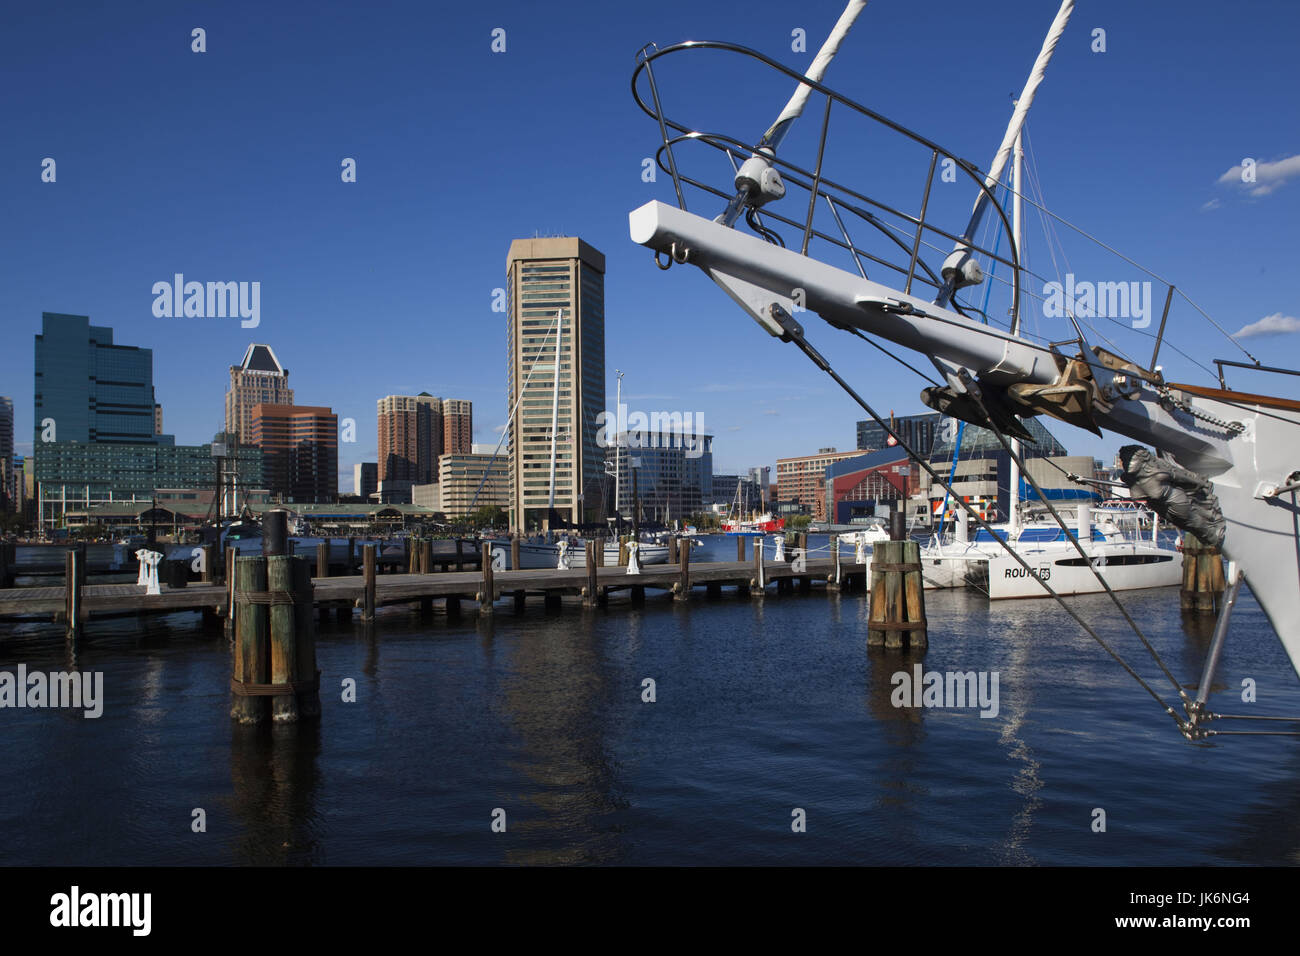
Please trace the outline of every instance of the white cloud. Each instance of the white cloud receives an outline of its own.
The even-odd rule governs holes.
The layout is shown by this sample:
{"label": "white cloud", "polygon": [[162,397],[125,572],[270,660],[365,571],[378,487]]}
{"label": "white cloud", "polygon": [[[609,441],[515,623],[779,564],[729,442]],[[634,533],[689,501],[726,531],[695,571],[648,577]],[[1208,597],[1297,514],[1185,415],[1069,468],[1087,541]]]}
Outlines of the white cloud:
{"label": "white cloud", "polygon": [[1243,164],[1239,164],[1229,169],[1219,177],[1218,183],[1240,185],[1252,196],[1263,196],[1275,191],[1289,180],[1300,176],[1300,153],[1275,161],[1258,161],[1254,169],[1254,182],[1246,182],[1242,181]]}
{"label": "white cloud", "polygon": [[1243,338],[1264,335],[1300,332],[1300,318],[1284,315],[1279,312],[1267,316],[1253,323],[1248,324],[1233,334],[1234,338]]}
{"label": "white cloud", "polygon": [[1220,207],[1222,204],[1221,200],[1217,198],[1212,198],[1200,207],[1202,211],[1212,210]]}

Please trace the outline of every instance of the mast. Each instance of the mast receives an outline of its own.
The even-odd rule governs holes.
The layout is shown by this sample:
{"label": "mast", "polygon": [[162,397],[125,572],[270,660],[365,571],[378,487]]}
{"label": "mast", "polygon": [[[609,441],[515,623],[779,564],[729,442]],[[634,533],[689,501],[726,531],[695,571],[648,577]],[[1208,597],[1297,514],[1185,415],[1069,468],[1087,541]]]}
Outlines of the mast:
{"label": "mast", "polygon": [[557,315],[557,327],[553,381],[553,400],[551,428],[552,432],[550,464],[550,485],[547,520],[547,530],[550,531],[550,523],[554,510],[556,491],[556,467],[557,447],[558,401],[562,336],[562,310],[558,310]]}
{"label": "mast", "polygon": [[622,444],[621,428],[624,424],[621,420],[621,385],[624,373],[616,369],[617,378],[616,391],[615,450],[615,484],[614,497],[616,524],[621,521],[620,496],[621,454]]}
{"label": "mast", "polygon": [[1022,129],[1024,121],[1049,62],[1072,13],[1074,0],[1063,0],[1015,106],[1013,114],[985,181],[987,191],[981,191],[977,198],[968,224],[953,252],[945,261],[942,270],[944,285],[935,299],[935,304],[947,306],[957,288],[978,283],[982,278],[971,256],[970,245],[986,211],[990,194],[996,187]]}
{"label": "mast", "polygon": [[[1023,148],[1022,143],[1023,127],[1017,129],[1013,152],[1012,205],[1013,248],[1016,261],[1021,263],[1022,245],[1022,195]],[[1009,514],[1009,536],[1019,530],[1019,512],[1021,476],[1019,462],[1022,452],[1020,439],[1012,437],[1010,442],[1012,451],[1010,467]],[[1010,332],[1014,337],[1019,335],[1020,320],[1019,311],[1013,302]]]}

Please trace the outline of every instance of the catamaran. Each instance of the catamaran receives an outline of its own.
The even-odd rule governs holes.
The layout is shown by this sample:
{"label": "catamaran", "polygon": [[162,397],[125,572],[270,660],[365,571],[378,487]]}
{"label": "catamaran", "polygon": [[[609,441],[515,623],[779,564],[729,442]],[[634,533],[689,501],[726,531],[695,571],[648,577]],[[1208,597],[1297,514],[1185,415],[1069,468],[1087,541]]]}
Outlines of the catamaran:
{"label": "catamaran", "polygon": [[[988,169],[822,84],[823,78],[867,0],[851,0],[805,74],[735,43],[694,41],[639,51],[632,86],[636,103],[659,127],[656,163],[672,183],[676,205],[654,199],[628,214],[631,240],[650,248],[661,270],[686,265],[699,269],[774,338],[792,344],[832,379],[928,473],[951,492],[951,485],[902,439],[810,340],[798,314],[817,314],[832,330],[857,336],[930,382],[921,399],[932,409],[991,430],[1028,479],[1016,441],[1033,440],[1020,419],[1045,414],[1096,433],[1112,432],[1136,443],[1121,447],[1122,480],[1167,523],[1221,550],[1228,559],[1228,588],[1197,689],[1185,688],[1159,656],[1060,513],[1041,495],[1087,573],[1097,579],[1173,687],[1181,711],[1125,663],[1130,673],[1190,740],[1230,733],[1300,733],[1296,730],[1221,730],[1216,721],[1232,719],[1209,710],[1208,697],[1240,585],[1246,580],[1299,674],[1300,656],[1300,401],[1228,388],[1224,368],[1299,375],[1298,371],[1263,366],[1179,288],[1149,270],[1141,270],[1164,294],[1164,305],[1149,362],[1107,338],[1103,347],[1094,307],[1067,282],[1055,284],[1051,298],[1073,330],[1061,338],[1029,336],[1020,327],[1023,299],[1035,297],[1029,280],[1047,281],[1025,264],[998,191],[1049,62],[1073,12],[1074,0],[1062,0]],[[796,88],[774,123],[756,141],[676,119],[664,104],[664,90],[708,87],[662,83],[663,75],[686,60],[705,55],[728,58],[740,69],[723,109],[777,81]],[[1181,317],[1195,310],[1251,361],[1192,356],[1193,364],[1219,372],[1213,385],[1167,380],[1158,360],[1176,296]],[[998,538],[1004,554],[1118,661],[1118,653],[1015,548]],[[991,282],[997,268],[1009,298],[1009,322],[1001,325],[962,294]],[[977,197],[963,226],[943,224],[951,186],[937,196],[936,177],[967,182]],[[1043,222],[1093,243],[1094,256],[1116,256],[1117,270],[1142,267],[1037,204]],[[824,105],[814,141],[801,150],[787,136],[814,96]],[[850,126],[851,145],[843,177],[828,159],[827,141],[833,111],[837,136]],[[916,180],[925,182],[919,201],[901,195],[899,170],[911,159],[917,160]],[[875,162],[878,195],[845,184]],[[915,353],[934,370],[922,371],[881,342]],[[968,518],[992,534],[990,523],[957,497]],[[979,234],[988,216],[1005,250]],[[700,195],[713,209],[704,215],[687,209],[686,189],[699,209]],[[723,187],[711,183],[720,165],[731,170]]]}

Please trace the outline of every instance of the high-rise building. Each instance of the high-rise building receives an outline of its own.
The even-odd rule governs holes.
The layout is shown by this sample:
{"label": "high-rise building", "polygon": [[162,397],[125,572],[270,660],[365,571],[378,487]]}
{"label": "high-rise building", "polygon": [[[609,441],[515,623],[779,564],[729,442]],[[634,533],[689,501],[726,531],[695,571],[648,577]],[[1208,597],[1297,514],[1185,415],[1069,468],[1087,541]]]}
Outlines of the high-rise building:
{"label": "high-rise building", "polygon": [[12,398],[0,395],[0,509],[7,512],[16,510],[16,490],[14,448],[14,408]]}
{"label": "high-rise building", "polygon": [[294,392],[288,386],[288,370],[283,367],[271,347],[264,344],[250,344],[240,364],[230,367],[230,385],[225,397],[225,430],[228,436],[237,436],[240,442],[250,441],[253,408],[259,404],[290,406],[294,404]]}
{"label": "high-rise building", "polygon": [[389,395],[377,401],[378,442],[378,482],[387,493],[402,487],[408,492],[414,484],[428,484],[437,482],[438,459],[443,445],[443,400],[424,392],[416,396]]}
{"label": "high-rise building", "polygon": [[161,404],[155,403],[154,408],[154,435],[160,435],[163,433],[163,414]]}
{"label": "high-rise building", "polygon": [[353,469],[354,488],[353,494],[366,500],[378,490],[378,465],[374,462],[362,462],[354,464]]}
{"label": "high-rise building", "polygon": [[[934,445],[936,431],[942,418],[939,411],[906,416],[894,417],[891,411],[891,427],[902,439],[906,445],[921,455],[928,456]],[[857,446],[859,450],[873,451],[892,447],[893,441],[881,426],[872,420],[856,422]]]}
{"label": "high-rise building", "polygon": [[128,444],[174,444],[173,437],[155,433],[155,400],[152,373],[152,349],[114,344],[112,328],[92,326],[87,316],[42,313],[42,332],[35,338],[34,435],[36,455],[39,463],[41,445],[51,442],[80,442]]}
{"label": "high-rise building", "polygon": [[253,406],[248,443],[258,446],[263,454],[265,487],[285,502],[306,503],[326,503],[337,501],[338,473],[338,424],[337,415],[328,407],[260,404]]}
{"label": "high-rise building", "polygon": [[[508,456],[511,490],[509,511],[511,528],[524,531],[552,526],[548,506],[553,491],[556,520],[573,523],[600,521],[611,504],[604,496],[604,450],[597,441],[597,417],[605,408],[604,309],[605,256],[576,236],[513,240],[507,256],[508,326],[507,411],[510,417]],[[554,489],[550,477],[554,447]],[[557,407],[552,428],[553,402]]]}
{"label": "high-rise building", "polygon": [[457,455],[470,454],[473,442],[472,401],[458,399],[445,399],[442,404],[443,410],[441,455],[453,454]]}

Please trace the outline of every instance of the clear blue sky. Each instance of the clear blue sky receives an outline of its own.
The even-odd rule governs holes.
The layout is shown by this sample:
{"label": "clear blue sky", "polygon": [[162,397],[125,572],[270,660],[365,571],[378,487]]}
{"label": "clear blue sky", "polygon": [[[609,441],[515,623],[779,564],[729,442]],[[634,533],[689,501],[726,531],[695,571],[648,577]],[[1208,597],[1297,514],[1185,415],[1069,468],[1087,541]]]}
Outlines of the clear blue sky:
{"label": "clear blue sky", "polygon": [[[289,368],[298,403],[327,405],[358,422],[358,443],[340,447],[341,472],[375,456],[375,399],[390,393],[428,392],[473,400],[477,442],[494,441],[505,418],[505,316],[490,310],[512,237],[576,233],[607,254],[607,394],[620,367],[633,408],[700,412],[715,438],[715,471],[727,472],[828,446],[853,448],[857,408],[793,350],[767,337],[700,274],[685,268],[662,274],[628,237],[626,213],[651,198],[671,199],[670,182],[642,182],[642,161],[658,144],[657,128],[634,105],[628,88],[636,50],[650,40],[733,39],[803,70],[841,10],[839,1],[616,4],[562,0],[550,3],[6,3],[1,19],[0,261],[3,281],[0,393],[14,397],[20,453],[30,450],[33,348],[41,311],[80,313],[114,329],[119,342],[154,348],[156,393],[178,442],[201,443],[220,429],[228,370],[251,340],[270,343]],[[1085,2],[1080,3],[1030,117],[1030,131],[1045,195],[1052,208],[1174,281],[1232,332],[1271,315],[1278,328],[1300,327],[1294,255],[1300,197],[1300,6],[1289,2]],[[974,5],[943,0],[872,0],[829,73],[830,84],[986,167],[1057,4],[1052,1]],[[246,331],[235,319],[155,318],[151,286],[179,271],[189,279],[261,282],[261,328]],[[921,412],[916,377],[816,322],[809,335],[880,409]],[[780,107],[785,94],[734,87],[720,58],[695,77],[705,123],[753,140]],[[1169,336],[1201,359],[1242,356],[1184,311]],[[1241,340],[1267,364],[1300,364],[1300,335],[1285,331]],[[1109,457],[1119,443],[1052,425],[1071,450]],[[891,156],[861,156],[858,187],[895,172]],[[1256,186],[1218,181],[1247,156],[1262,164]],[[1234,384],[1296,393],[1292,384],[1243,375]],[[340,182],[342,158],[357,159],[358,182]],[[191,28],[205,28],[207,53],[191,53]],[[809,53],[791,51],[793,29],[807,30]],[[43,158],[57,160],[57,182],[41,183]],[[506,53],[490,50],[495,27],[506,29]],[[1095,27],[1106,29],[1106,53],[1091,52]],[[1151,346],[1145,338],[1132,351],[1145,362]]]}

